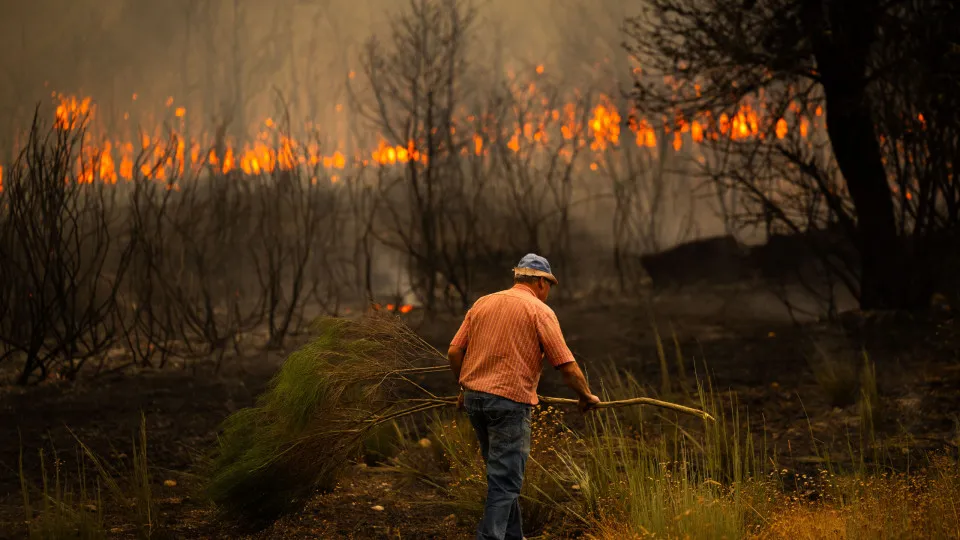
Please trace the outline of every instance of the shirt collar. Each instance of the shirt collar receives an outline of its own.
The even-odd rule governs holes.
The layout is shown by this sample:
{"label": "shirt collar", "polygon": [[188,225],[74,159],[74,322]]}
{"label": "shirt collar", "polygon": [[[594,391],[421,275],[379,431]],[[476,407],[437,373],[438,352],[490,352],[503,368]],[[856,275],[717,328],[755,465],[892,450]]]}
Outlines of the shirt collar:
{"label": "shirt collar", "polygon": [[526,293],[536,298],[537,297],[533,290],[528,286],[523,284],[517,283],[512,286],[512,290],[518,290]]}

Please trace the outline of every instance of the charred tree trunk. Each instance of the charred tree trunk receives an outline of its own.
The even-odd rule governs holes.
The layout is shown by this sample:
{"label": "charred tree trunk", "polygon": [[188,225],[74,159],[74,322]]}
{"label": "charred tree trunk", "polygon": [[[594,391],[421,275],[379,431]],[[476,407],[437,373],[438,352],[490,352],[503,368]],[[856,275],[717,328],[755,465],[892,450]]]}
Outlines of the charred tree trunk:
{"label": "charred tree trunk", "polygon": [[805,5],[805,22],[813,39],[814,53],[826,100],[827,130],[838,165],[846,181],[857,215],[857,239],[860,256],[860,305],[862,309],[900,309],[917,307],[925,302],[912,286],[905,245],[898,232],[892,195],[887,178],[867,96],[869,54],[877,35],[876,10],[868,0],[851,0],[824,2],[820,0],[806,0]]}

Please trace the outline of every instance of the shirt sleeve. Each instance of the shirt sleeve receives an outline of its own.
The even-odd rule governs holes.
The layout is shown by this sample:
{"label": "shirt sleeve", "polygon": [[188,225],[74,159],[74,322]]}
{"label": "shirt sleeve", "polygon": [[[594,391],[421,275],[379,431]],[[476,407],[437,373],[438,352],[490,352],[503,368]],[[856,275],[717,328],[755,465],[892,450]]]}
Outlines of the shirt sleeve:
{"label": "shirt sleeve", "polygon": [[464,351],[466,351],[469,340],[471,322],[472,310],[468,310],[463,321],[451,342],[449,347],[454,347]]}
{"label": "shirt sleeve", "polygon": [[575,360],[572,353],[566,344],[560,328],[559,322],[555,314],[552,310],[541,310],[537,316],[537,326],[538,336],[545,355],[553,367],[557,367]]}

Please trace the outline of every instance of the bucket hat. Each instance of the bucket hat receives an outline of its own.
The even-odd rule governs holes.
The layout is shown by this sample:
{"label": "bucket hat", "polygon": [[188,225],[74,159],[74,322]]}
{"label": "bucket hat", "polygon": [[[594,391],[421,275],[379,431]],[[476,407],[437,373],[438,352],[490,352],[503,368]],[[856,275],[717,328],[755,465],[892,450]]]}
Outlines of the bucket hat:
{"label": "bucket hat", "polygon": [[532,276],[545,278],[553,284],[558,286],[558,280],[552,273],[550,265],[547,259],[539,255],[533,253],[529,253],[524,256],[513,270],[515,276]]}

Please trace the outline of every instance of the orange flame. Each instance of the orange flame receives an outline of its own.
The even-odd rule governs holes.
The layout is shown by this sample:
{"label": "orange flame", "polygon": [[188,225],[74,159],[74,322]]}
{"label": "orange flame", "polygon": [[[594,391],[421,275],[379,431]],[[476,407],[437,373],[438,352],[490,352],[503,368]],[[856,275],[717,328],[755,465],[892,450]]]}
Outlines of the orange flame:
{"label": "orange flame", "polygon": [[778,118],[776,125],[776,135],[778,139],[783,139],[787,134],[788,128],[786,120],[783,118]]}
{"label": "orange flame", "polygon": [[594,140],[590,147],[595,150],[604,150],[610,145],[615,146],[619,144],[620,126],[621,117],[614,107],[610,104],[609,99],[604,98],[601,103],[595,107],[593,116],[589,123],[593,134]]}
{"label": "orange flame", "polygon": [[[549,98],[534,94],[540,91],[534,83],[516,81],[514,91],[518,98],[540,105],[517,114],[515,125],[502,132],[495,126],[478,126],[486,118],[464,113],[466,126],[477,126],[474,133],[466,135],[459,153],[489,156],[488,142],[500,140],[513,152],[529,152],[549,142],[555,132],[571,143],[559,149],[560,155],[571,159],[576,148],[588,145],[595,152],[604,152],[623,144],[623,119],[628,118],[627,126],[633,135],[628,142],[642,148],[657,148],[658,130],[663,129],[664,139],[676,152],[682,149],[688,136],[694,144],[726,137],[738,140],[763,138],[767,129],[779,139],[785,138],[791,128],[786,118],[766,118],[749,101],[716,119],[706,112],[687,119],[680,117],[655,122],[637,115],[635,110],[619,111],[610,98],[603,95],[591,106],[585,120],[578,104],[572,102],[552,107]],[[214,149],[209,137],[191,138],[175,133],[165,143],[161,129],[139,133],[140,150],[135,150],[133,143],[101,135],[102,145],[83,143],[92,150],[77,161],[77,181],[89,182],[99,179],[109,183],[133,179],[136,173],[158,181],[210,167],[224,173],[240,170],[249,175],[269,174],[277,170],[289,170],[306,165],[332,170],[344,170],[353,162],[367,164],[363,151],[350,159],[342,151],[322,152],[317,143],[302,144],[280,130],[273,119],[265,118],[255,139],[250,142],[218,141]],[[63,130],[86,128],[95,115],[96,108],[91,99],[59,94],[55,113],[56,127]],[[428,163],[428,156],[417,148],[414,140],[399,144],[382,138],[368,155],[374,163],[384,166],[404,164],[412,161]],[[803,105],[791,102],[790,109],[796,119],[799,135],[807,137],[812,127],[810,118],[803,116]],[[186,119],[186,106],[173,107],[175,99],[171,96],[164,102],[174,117]],[[451,134],[461,134],[463,124],[450,128]],[[143,152],[144,157],[138,171],[136,153]],[[595,159],[590,162],[590,169],[599,170]],[[817,107],[815,116],[823,115],[822,107]],[[331,176],[328,181],[337,182],[340,176]],[[535,71],[544,73],[540,64]],[[916,115],[923,124],[923,115]]]}
{"label": "orange flame", "polygon": [[84,126],[92,113],[91,104],[91,98],[88,97],[78,101],[75,96],[67,97],[60,95],[59,100],[60,102],[55,111],[55,126],[62,130],[73,130]]}
{"label": "orange flame", "polygon": [[397,312],[405,314],[410,312],[415,308],[411,305],[407,304],[403,304],[398,306],[392,303],[390,303],[383,305],[376,303],[372,307],[376,310],[384,309],[391,312]]}

